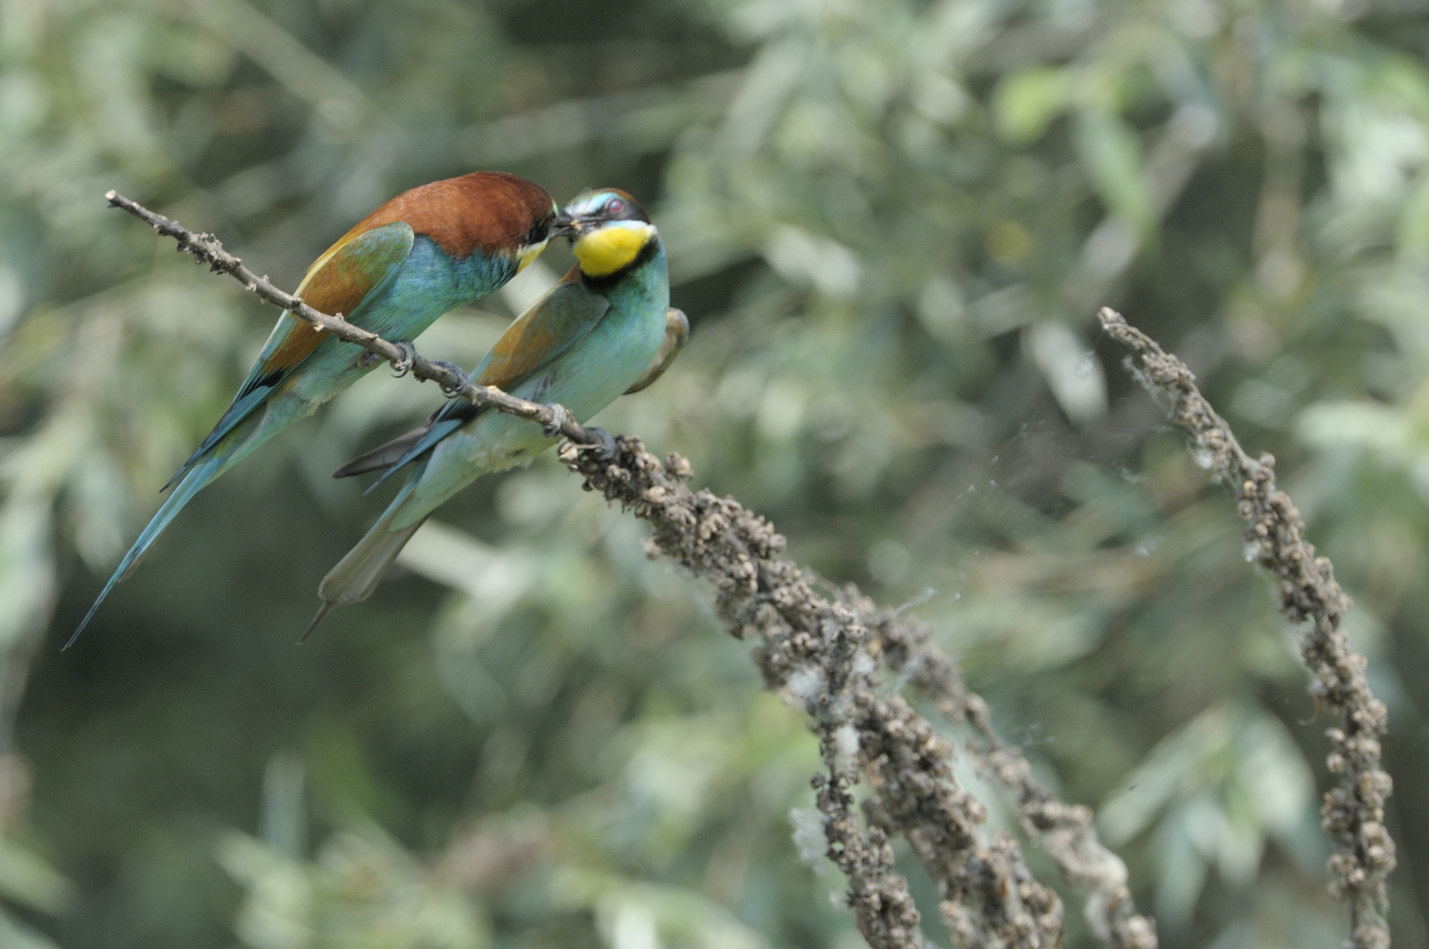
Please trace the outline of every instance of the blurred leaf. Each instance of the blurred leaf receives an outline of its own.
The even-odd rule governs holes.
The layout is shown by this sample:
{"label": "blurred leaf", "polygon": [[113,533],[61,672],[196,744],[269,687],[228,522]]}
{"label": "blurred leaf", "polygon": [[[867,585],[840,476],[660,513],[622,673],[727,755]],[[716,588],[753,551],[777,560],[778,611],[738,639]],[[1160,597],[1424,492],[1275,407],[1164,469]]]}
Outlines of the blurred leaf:
{"label": "blurred leaf", "polygon": [[1108,798],[1099,811],[1099,823],[1113,845],[1154,827],[1160,844],[1163,885],[1159,894],[1159,910],[1174,924],[1183,925],[1201,891],[1207,869],[1214,867],[1233,885],[1245,885],[1255,877],[1267,838],[1292,834],[1310,802],[1314,784],[1300,753],[1278,720],[1247,709],[1213,707],[1158,745],[1126,780],[1125,789]]}
{"label": "blurred leaf", "polygon": [[58,945],[29,926],[12,918],[7,914],[0,912],[0,941],[10,949],[58,949]]}
{"label": "blurred leaf", "polygon": [[60,913],[71,905],[74,895],[73,886],[46,861],[10,837],[0,837],[0,891],[8,900],[52,914]]}
{"label": "blurred leaf", "polygon": [[1044,134],[1049,124],[1066,111],[1072,99],[1071,81],[1066,71],[1051,67],[1033,67],[1019,70],[1008,75],[999,82],[992,101],[993,112],[999,133],[1013,145],[1022,145],[1036,141]]}
{"label": "blurred leaf", "polygon": [[1041,322],[1027,328],[1026,338],[1030,352],[1062,410],[1076,422],[1088,422],[1104,414],[1107,407],[1106,384],[1100,365],[1095,359],[1089,346],[1073,331],[1063,323]]}
{"label": "blurred leaf", "polygon": [[237,920],[237,931],[244,944],[259,949],[282,949],[339,944],[357,949],[397,949],[439,945],[465,949],[490,945],[486,927],[459,893],[435,881],[398,846],[370,828],[363,834],[345,834],[325,844],[310,867],[250,839],[233,834],[223,843],[219,855],[226,868],[247,888],[246,898]]}
{"label": "blurred leaf", "polygon": [[1145,241],[1153,237],[1157,229],[1156,207],[1147,176],[1144,156],[1139,136],[1116,114],[1097,107],[1082,107],[1075,112],[1073,126],[1078,152],[1098,193],[1112,215],[1125,224],[1138,239]]}

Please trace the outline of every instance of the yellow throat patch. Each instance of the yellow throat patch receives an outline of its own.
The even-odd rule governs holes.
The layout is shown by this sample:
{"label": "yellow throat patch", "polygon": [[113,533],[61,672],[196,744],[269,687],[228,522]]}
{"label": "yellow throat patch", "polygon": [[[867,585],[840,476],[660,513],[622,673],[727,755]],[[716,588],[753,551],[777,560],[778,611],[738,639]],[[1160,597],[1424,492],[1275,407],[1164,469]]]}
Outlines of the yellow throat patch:
{"label": "yellow throat patch", "polygon": [[606,225],[579,237],[574,243],[572,249],[582,272],[591,277],[605,277],[630,265],[654,235],[654,229],[651,225],[635,221]]}
{"label": "yellow throat patch", "polygon": [[519,253],[516,273],[520,273],[524,269],[540,255],[547,245],[547,241],[544,240],[536,244],[528,245]]}

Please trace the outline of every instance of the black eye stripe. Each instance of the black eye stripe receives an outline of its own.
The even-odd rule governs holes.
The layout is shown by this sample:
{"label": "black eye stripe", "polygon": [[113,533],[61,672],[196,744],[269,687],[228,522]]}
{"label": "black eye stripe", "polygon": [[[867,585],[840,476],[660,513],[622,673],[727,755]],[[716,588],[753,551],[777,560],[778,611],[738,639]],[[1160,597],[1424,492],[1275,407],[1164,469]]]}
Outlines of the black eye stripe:
{"label": "black eye stripe", "polygon": [[523,245],[530,246],[538,244],[549,239],[551,230],[555,223],[555,215],[553,214],[536,223],[523,239]]}

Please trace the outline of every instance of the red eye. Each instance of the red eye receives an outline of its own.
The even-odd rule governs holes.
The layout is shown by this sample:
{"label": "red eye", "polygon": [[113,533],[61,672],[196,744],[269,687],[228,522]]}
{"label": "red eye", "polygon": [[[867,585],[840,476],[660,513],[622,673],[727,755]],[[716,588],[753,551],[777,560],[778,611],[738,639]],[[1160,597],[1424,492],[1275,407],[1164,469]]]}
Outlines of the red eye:
{"label": "red eye", "polygon": [[625,210],[624,202],[618,198],[611,198],[606,204],[605,210],[607,214],[614,215],[618,215]]}

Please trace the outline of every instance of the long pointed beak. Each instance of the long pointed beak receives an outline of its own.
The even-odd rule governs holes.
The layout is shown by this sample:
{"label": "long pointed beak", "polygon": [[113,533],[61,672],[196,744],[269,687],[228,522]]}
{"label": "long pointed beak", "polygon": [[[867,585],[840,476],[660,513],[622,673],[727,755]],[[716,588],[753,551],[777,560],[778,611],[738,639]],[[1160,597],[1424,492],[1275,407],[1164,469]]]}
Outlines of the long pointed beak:
{"label": "long pointed beak", "polygon": [[552,239],[560,237],[575,238],[581,231],[581,223],[562,208],[557,213],[552,225],[550,235]]}

